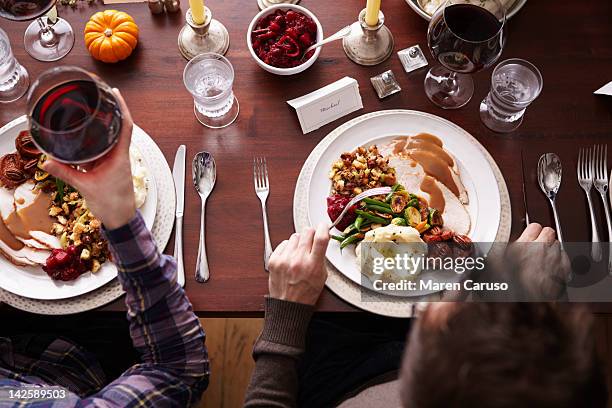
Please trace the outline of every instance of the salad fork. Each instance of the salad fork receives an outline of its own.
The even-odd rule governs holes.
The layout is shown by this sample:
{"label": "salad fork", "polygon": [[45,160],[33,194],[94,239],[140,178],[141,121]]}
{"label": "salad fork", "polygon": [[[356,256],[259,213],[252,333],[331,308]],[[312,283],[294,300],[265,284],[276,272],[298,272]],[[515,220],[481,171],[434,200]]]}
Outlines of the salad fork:
{"label": "salad fork", "polygon": [[588,148],[581,148],[579,152],[577,168],[577,176],[579,184],[585,192],[588,202],[591,222],[592,236],[592,241],[595,245],[592,246],[591,255],[594,261],[599,262],[602,257],[599,235],[598,234],[596,220],[590,193],[593,186],[595,166],[592,149]]}
{"label": "salad fork", "polygon": [[254,185],[256,194],[261,201],[263,218],[264,234],[264,267],[267,272],[268,270],[269,259],[272,253],[272,249],[269,232],[267,216],[266,203],[269,193],[269,183],[266,157],[255,157],[253,163]]}
{"label": "salad fork", "polygon": [[[594,186],[600,194],[604,208],[606,217],[608,232],[608,241],[612,241],[612,225],[607,195],[608,193],[608,186],[609,182],[607,170],[607,145],[597,145],[594,149],[596,158],[594,180]],[[612,274],[612,255],[608,262],[608,272]]]}

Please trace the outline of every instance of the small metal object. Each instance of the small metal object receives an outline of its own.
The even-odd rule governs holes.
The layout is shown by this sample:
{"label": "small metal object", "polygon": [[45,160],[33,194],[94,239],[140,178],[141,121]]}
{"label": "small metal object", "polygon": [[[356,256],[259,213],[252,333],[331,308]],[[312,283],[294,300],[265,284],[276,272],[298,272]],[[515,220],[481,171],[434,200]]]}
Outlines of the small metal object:
{"label": "small metal object", "polygon": [[194,158],[192,167],[193,179],[196,190],[201,198],[201,210],[200,231],[199,246],[196,267],[195,278],[197,282],[202,283],[208,281],[210,276],[206,253],[205,234],[205,213],[206,201],[215,186],[216,176],[216,165],[213,156],[207,152],[199,152]]}
{"label": "small metal object", "polygon": [[185,181],[185,167],[186,145],[180,145],[176,153],[172,173],[175,187],[176,197],[175,222],[175,238],[174,255],[177,265],[177,281],[182,288],[186,282],[185,281],[183,255],[183,236],[182,232],[184,207]]}
{"label": "small metal object", "polygon": [[592,246],[591,254],[594,261],[599,262],[602,258],[602,250],[600,245],[598,245],[600,241],[598,233],[597,224],[590,192],[593,186],[594,172],[593,151],[589,148],[580,148],[579,153],[577,167],[577,176],[579,184],[584,191],[586,195],[589,207],[592,235],[592,241],[595,245]]}
{"label": "small metal object", "polygon": [[368,26],[365,20],[366,9],[363,9],[359,15],[358,21],[352,24],[351,34],[343,39],[343,47],[347,57],[357,64],[368,66],[376,65],[383,62],[389,58],[393,52],[394,42],[393,36],[391,32],[384,24],[385,19],[382,11],[379,11],[379,20],[377,26]]}
{"label": "small metal object", "polygon": [[298,4],[300,0],[257,0],[258,6],[261,10],[262,10],[268,7],[280,4]]}
{"label": "small metal object", "polygon": [[367,190],[359,194],[352,199],[350,201],[344,208],[340,215],[336,218],[329,228],[330,230],[336,226],[342,219],[351,207],[352,207],[364,198],[377,195],[388,194],[393,191],[391,187],[378,187],[380,188],[375,188]]}
{"label": "small metal object", "polygon": [[155,14],[159,14],[164,12],[164,3],[160,0],[148,0],[147,3],[151,13]]}
{"label": "small metal object", "polygon": [[525,222],[527,227],[530,223],[530,220],[528,212],[527,199],[526,194],[525,183],[524,162],[523,154],[523,150],[521,148],[521,164],[522,186],[523,200],[525,215]]}
{"label": "small metal object", "polygon": [[388,70],[376,76],[371,78],[371,82],[375,89],[379,98],[382,99],[386,97],[401,91],[401,88],[394,75],[392,71]]}
{"label": "small metal object", "polygon": [[561,248],[563,249],[563,239],[560,221],[555,204],[555,200],[560,187],[562,175],[562,168],[560,159],[555,153],[546,153],[541,156],[538,162],[538,182],[541,189],[549,200],[552,208],[555,221],[557,238],[561,244]]}
{"label": "small metal object", "polygon": [[[607,145],[596,145],[594,148],[595,153],[594,174],[594,185],[596,189],[600,194],[605,213],[608,231],[608,241],[612,242],[612,223],[608,199],[608,192],[609,182],[607,166]],[[608,270],[609,274],[612,274],[612,251],[609,255],[608,266]]]}
{"label": "small metal object", "polygon": [[192,17],[191,8],[186,11],[186,23],[179,33],[178,42],[179,49],[184,58],[190,60],[199,54],[211,52],[223,55],[226,53],[229,47],[229,34],[225,26],[217,20],[212,18],[212,11],[207,7],[205,7],[205,21],[202,25],[195,24]]}
{"label": "small metal object", "polygon": [[427,60],[419,45],[415,45],[408,48],[398,51],[398,56],[406,73],[409,73],[420,68],[427,66],[428,64]]}
{"label": "small metal object", "polygon": [[267,272],[268,268],[269,259],[272,253],[272,249],[271,244],[268,225],[266,205],[266,201],[268,197],[270,188],[268,175],[267,164],[265,157],[254,158],[253,167],[254,183],[256,194],[261,202],[263,218],[264,232],[264,267]]}
{"label": "small metal object", "polygon": [[165,8],[167,12],[172,13],[176,12],[180,10],[180,1],[178,0],[163,0]]}

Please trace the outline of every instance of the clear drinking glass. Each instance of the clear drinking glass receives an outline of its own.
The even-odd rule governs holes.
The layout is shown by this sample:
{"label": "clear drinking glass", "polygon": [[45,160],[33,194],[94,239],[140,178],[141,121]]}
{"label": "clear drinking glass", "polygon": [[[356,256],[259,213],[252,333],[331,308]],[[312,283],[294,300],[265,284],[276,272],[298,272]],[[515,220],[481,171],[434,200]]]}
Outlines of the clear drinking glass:
{"label": "clear drinking glass", "polygon": [[505,8],[499,0],[447,0],[432,17],[427,32],[428,44],[432,54],[440,64],[434,66],[428,71],[424,83],[425,91],[429,99],[436,105],[445,109],[454,109],[466,105],[473,95],[474,85],[470,74],[483,70],[495,63],[501,55],[505,42],[505,32],[504,28],[506,19]]}
{"label": "clear drinking glass", "polygon": [[24,36],[24,45],[27,52],[34,58],[40,61],[57,61],[69,53],[74,44],[75,36],[71,26],[66,20],[58,17],[55,5],[56,0],[0,0],[0,17],[15,21],[26,21],[36,19],[26,29]]}
{"label": "clear drinking glass", "polygon": [[0,103],[5,103],[12,102],[18,99],[26,93],[29,85],[29,77],[27,72],[23,66],[19,64],[13,54],[7,34],[0,28]]}
{"label": "clear drinking glass", "polygon": [[239,105],[232,89],[234,78],[234,70],[228,59],[221,55],[214,53],[203,53],[190,60],[184,70],[183,78],[185,86],[194,98],[194,110],[196,118],[205,126],[212,128],[223,128],[234,122],[239,112]]}
{"label": "clear drinking glass", "polygon": [[540,72],[533,64],[521,59],[508,59],[497,65],[492,75],[491,89],[480,105],[480,117],[484,124],[490,129],[497,132],[510,132],[518,128],[522,122],[526,108],[539,96],[543,86],[543,80]]}

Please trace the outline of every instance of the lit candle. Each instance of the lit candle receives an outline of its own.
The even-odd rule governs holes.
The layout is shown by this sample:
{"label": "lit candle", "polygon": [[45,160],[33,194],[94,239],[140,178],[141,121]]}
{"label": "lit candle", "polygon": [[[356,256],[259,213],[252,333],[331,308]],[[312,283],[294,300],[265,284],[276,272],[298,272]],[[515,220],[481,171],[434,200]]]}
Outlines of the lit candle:
{"label": "lit candle", "polygon": [[381,5],[381,0],[367,0],[366,10],[365,21],[368,26],[376,26],[379,21],[378,17]]}
{"label": "lit candle", "polygon": [[195,24],[200,25],[204,24],[205,20],[205,15],[204,0],[189,0],[189,3],[192,15],[192,18]]}

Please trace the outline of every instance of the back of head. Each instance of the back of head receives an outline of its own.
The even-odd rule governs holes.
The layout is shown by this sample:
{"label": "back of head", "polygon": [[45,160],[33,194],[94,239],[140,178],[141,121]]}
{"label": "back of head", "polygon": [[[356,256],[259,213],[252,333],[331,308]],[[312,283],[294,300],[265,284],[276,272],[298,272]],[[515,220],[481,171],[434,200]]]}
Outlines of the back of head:
{"label": "back of head", "polygon": [[447,305],[428,309],[413,329],[404,359],[401,378],[402,398],[405,407],[425,408],[434,407],[482,407],[486,408],[533,407],[575,408],[580,407],[598,408],[606,406],[607,391],[601,365],[595,351],[592,314],[584,307],[544,303],[518,303],[508,304],[465,303]]}

